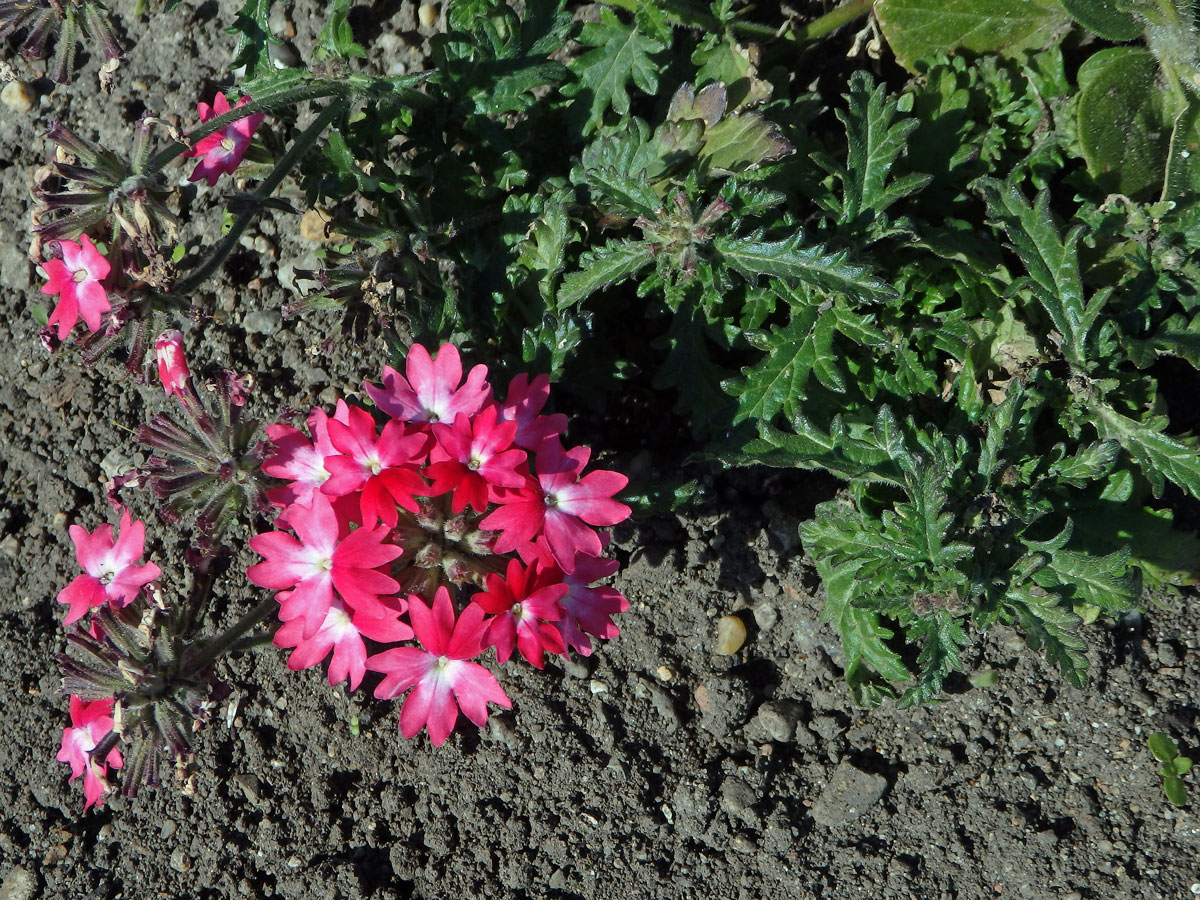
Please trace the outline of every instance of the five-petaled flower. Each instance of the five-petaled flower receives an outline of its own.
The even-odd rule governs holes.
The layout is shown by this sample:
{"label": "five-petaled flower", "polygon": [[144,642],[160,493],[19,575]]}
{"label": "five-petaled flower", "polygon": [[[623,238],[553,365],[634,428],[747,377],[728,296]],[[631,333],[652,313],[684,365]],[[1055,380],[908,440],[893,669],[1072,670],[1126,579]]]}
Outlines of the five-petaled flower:
{"label": "five-petaled flower", "polygon": [[400,713],[400,731],[408,739],[427,726],[433,746],[440,746],[453,730],[460,708],[469,720],[481,727],[486,723],[488,702],[508,708],[512,704],[489,669],[468,660],[480,653],[484,627],[483,610],[475,604],[469,604],[456,621],[449,593],[444,586],[437,589],[431,610],[416,594],[408,597],[408,611],[413,630],[423,649],[404,647],[388,650],[370,657],[366,668],[386,675],[374,692],[377,699],[390,699],[413,687]]}
{"label": "five-petaled flower", "polygon": [[568,591],[568,585],[563,582],[560,571],[532,565],[527,569],[516,559],[510,560],[504,577],[491,573],[487,578],[487,589],[475,595],[471,600],[492,616],[487,622],[485,643],[495,647],[498,661],[504,663],[510,658],[515,644],[524,658],[536,668],[544,668],[544,653],[562,654],[565,648],[563,638],[556,624],[563,616],[562,601]]}
{"label": "five-petaled flower", "polygon": [[342,599],[357,611],[373,617],[383,617],[389,612],[379,597],[399,590],[399,583],[376,569],[401,555],[401,547],[383,542],[389,531],[387,525],[376,528],[362,527],[350,532],[343,526],[328,499],[319,493],[313,495],[311,509],[289,521],[301,540],[276,530],[250,538],[250,546],[266,560],[247,569],[247,576],[254,584],[279,591],[280,619],[286,623],[298,618],[304,621],[300,636],[304,640],[314,637],[325,622],[333,602],[335,589]]}
{"label": "five-petaled flower", "polygon": [[463,385],[460,353],[454,345],[447,343],[441,346],[435,360],[421,344],[413,344],[406,358],[406,378],[389,366],[383,368],[383,388],[366,382],[365,389],[382,411],[395,418],[414,423],[454,422],[458,414],[474,415],[486,405],[491,395],[491,387],[486,383],[487,367],[483,365],[473,367]]}
{"label": "five-petaled flower", "polygon": [[68,240],[57,241],[63,258],[46,260],[41,264],[48,280],[41,290],[45,295],[59,295],[59,302],[47,320],[47,329],[57,327],[58,339],[64,339],[81,316],[89,332],[98,332],[101,327],[101,318],[111,307],[103,282],[110,272],[110,264],[85,233],[79,243]]}
{"label": "five-petaled flower", "polygon": [[[222,173],[232,174],[237,168],[250,145],[253,134],[265,118],[265,114],[251,114],[235,121],[199,140],[184,156],[189,157],[202,157],[189,177],[189,181],[207,180],[209,187],[214,186]],[[231,108],[224,94],[218,91],[212,105],[202,102],[198,103],[198,113],[202,123],[230,112]],[[251,101],[248,95],[239,100],[234,109],[241,107]]]}
{"label": "five-petaled flower", "polygon": [[91,533],[78,525],[71,525],[69,532],[76,549],[77,560],[85,571],[58,593],[57,601],[69,605],[65,625],[75,622],[91,608],[109,602],[123,608],[134,600],[142,587],[160,576],[161,569],[154,563],[139,565],[133,564],[144,552],[145,528],[144,522],[132,520],[126,509],[122,514],[119,537],[114,540],[113,525],[104,523]]}
{"label": "five-petaled flower", "polygon": [[123,766],[123,758],[115,745],[101,761],[94,758],[94,752],[99,743],[112,731],[114,723],[112,713],[115,699],[107,698],[86,702],[73,694],[70,698],[70,714],[72,726],[63,730],[61,747],[56,757],[58,761],[70,764],[72,773],[69,780],[73,781],[80,776],[84,775],[85,810],[99,802],[108,789],[106,777],[108,768],[119,769]]}

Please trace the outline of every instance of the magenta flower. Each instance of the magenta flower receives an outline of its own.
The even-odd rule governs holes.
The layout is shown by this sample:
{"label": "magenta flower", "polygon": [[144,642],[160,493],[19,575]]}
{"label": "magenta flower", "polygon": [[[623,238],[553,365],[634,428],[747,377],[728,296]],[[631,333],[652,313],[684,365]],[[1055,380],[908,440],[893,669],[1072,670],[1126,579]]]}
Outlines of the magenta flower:
{"label": "magenta flower", "polygon": [[[325,465],[326,458],[338,455],[338,451],[329,440],[328,431],[329,416],[321,408],[314,408],[306,419],[311,439],[298,429],[288,425],[278,424],[267,426],[266,433],[277,451],[263,462],[262,471],[269,476],[289,481],[286,485],[268,490],[266,496],[272,504],[287,507],[293,505],[309,507],[313,496],[329,478],[330,474]],[[344,400],[338,400],[334,419],[345,423],[349,418],[349,407]]]}
{"label": "magenta flower", "polygon": [[[189,177],[189,182],[206,179],[209,187],[213,187],[222,173],[232,174],[237,168],[250,145],[253,134],[265,118],[265,114],[252,114],[236,121],[201,139],[183,157],[202,157]],[[224,94],[218,91],[211,107],[202,101],[198,105],[198,113],[202,123],[227,113],[231,108]],[[234,108],[240,107],[251,101],[248,95],[242,97]]]}
{"label": "magenta flower", "polygon": [[603,639],[613,639],[621,632],[610,617],[629,609],[629,601],[612,586],[594,584],[614,574],[619,568],[618,560],[577,555],[573,572],[560,576],[568,589],[560,601],[564,614],[557,624],[565,642],[583,656],[589,656],[593,650],[588,634]]}
{"label": "magenta flower", "polygon": [[69,532],[76,549],[77,560],[86,574],[79,575],[57,595],[57,601],[70,606],[63,625],[68,625],[78,620],[91,608],[109,602],[121,607],[133,602],[142,587],[160,576],[161,569],[154,563],[139,565],[133,564],[144,552],[145,526],[143,522],[132,520],[126,509],[122,514],[119,538],[114,540],[113,525],[105,523],[90,533],[79,525],[71,525]]}
{"label": "magenta flower", "polygon": [[368,383],[364,384],[366,391],[384,413],[401,420],[416,423],[454,422],[459,413],[473,416],[491,400],[491,387],[486,381],[487,367],[481,364],[474,367],[461,387],[462,367],[459,352],[453,344],[445,343],[439,350],[435,361],[421,344],[412,344],[406,360],[407,379],[388,365],[383,369],[383,388]]}
{"label": "magenta flower", "polygon": [[480,664],[467,661],[481,653],[484,611],[474,603],[468,605],[456,622],[453,605],[445,586],[437,589],[432,610],[416,595],[409,596],[409,617],[417,639],[424,649],[405,647],[388,650],[370,657],[366,665],[368,669],[386,674],[373,695],[379,699],[391,699],[412,687],[400,714],[400,731],[408,739],[427,726],[433,746],[440,746],[453,730],[460,708],[469,720],[481,727],[486,723],[488,702],[508,708],[512,704],[490,671]]}
{"label": "magenta flower", "polygon": [[360,504],[364,523],[382,521],[391,528],[398,522],[397,505],[411,512],[418,512],[418,506],[414,496],[428,494],[428,486],[417,470],[428,453],[429,437],[422,433],[406,434],[404,423],[394,420],[387,422],[377,438],[375,421],[368,411],[352,406],[346,423],[333,420],[328,423],[329,440],[340,454],[326,458],[324,463],[331,476],[321,487],[322,494],[338,497],[362,490]]}
{"label": "magenta flower", "polygon": [[410,640],[413,636],[413,630],[397,618],[404,609],[402,605],[383,618],[371,618],[354,611],[335,598],[320,628],[310,638],[303,637],[304,620],[297,618],[283,624],[277,631],[273,641],[276,647],[295,648],[289,657],[287,665],[290,670],[301,670],[320,664],[333,650],[333,656],[328,669],[328,684],[335,686],[348,678],[350,691],[356,690],[364,676],[367,656],[363,637],[386,643]]}
{"label": "magenta flower", "polygon": [[547,437],[562,435],[567,430],[567,417],[561,413],[546,416],[540,415],[549,397],[549,379],[545,374],[539,375],[530,382],[527,374],[519,373],[510,383],[505,401],[500,407],[500,421],[515,421],[518,428],[513,442],[519,447],[535,451]]}
{"label": "magenta flower", "polygon": [[527,569],[516,559],[509,561],[505,577],[490,573],[486,579],[487,589],[475,595],[471,601],[493,616],[488,620],[484,643],[496,648],[498,662],[504,663],[511,657],[514,644],[529,663],[540,669],[544,667],[544,652],[562,654],[565,648],[562,635],[554,623],[562,618],[563,610],[560,604],[568,589],[557,569],[549,570],[533,565]]}
{"label": "magenta flower", "polygon": [[502,505],[481,521],[480,528],[502,532],[494,547],[496,553],[512,552],[543,533],[555,561],[566,572],[572,571],[577,551],[590,556],[598,556],[603,548],[600,538],[588,525],[609,526],[624,520],[632,513],[629,507],[611,498],[629,482],[625,476],[613,471],[599,470],[580,476],[590,457],[590,448],[582,447],[564,451],[558,439],[554,437],[544,441],[536,455],[536,476],[528,480],[525,488],[503,493],[494,499]]}
{"label": "magenta flower", "polygon": [[472,419],[460,412],[453,425],[437,424],[431,426],[437,443],[430,453],[431,464],[426,467],[425,475],[433,480],[430,496],[453,491],[451,508],[454,513],[462,512],[468,504],[480,513],[486,509],[493,487],[519,488],[525,483],[525,476],[516,470],[527,458],[526,451],[511,446],[517,427],[516,422],[497,422],[498,410],[490,405]]}
{"label": "magenta flower", "polygon": [[399,583],[376,569],[401,555],[401,547],[383,543],[389,532],[389,528],[359,528],[351,532],[341,526],[329,500],[320,494],[313,494],[311,509],[291,508],[290,524],[301,540],[281,530],[260,534],[250,539],[250,547],[267,560],[250,567],[246,575],[254,584],[279,591],[281,622],[303,619],[302,640],[312,638],[324,624],[334,599],[334,590],[357,612],[381,618],[388,613],[379,596],[399,590]]}
{"label": "magenta flower", "polygon": [[123,766],[122,756],[115,747],[108,753],[103,761],[94,760],[91,755],[99,743],[112,731],[114,723],[112,716],[114,698],[108,698],[85,702],[73,694],[70,698],[70,714],[72,727],[64,728],[61,747],[55,759],[70,765],[72,772],[69,780],[73,781],[80,776],[84,775],[85,810],[98,803],[109,788],[106,779],[108,768],[119,769]]}
{"label": "magenta flower", "polygon": [[47,328],[57,327],[58,339],[64,339],[81,316],[89,332],[100,331],[102,314],[110,310],[111,305],[102,282],[108,276],[111,267],[107,259],[102,255],[88,236],[83,234],[79,243],[68,240],[58,241],[63,258],[46,260],[42,265],[48,279],[41,292],[48,295],[59,295],[60,299],[48,319]]}
{"label": "magenta flower", "polygon": [[191,374],[183,351],[183,334],[178,329],[162,333],[156,340],[156,357],[158,373],[167,397],[174,395],[187,403]]}

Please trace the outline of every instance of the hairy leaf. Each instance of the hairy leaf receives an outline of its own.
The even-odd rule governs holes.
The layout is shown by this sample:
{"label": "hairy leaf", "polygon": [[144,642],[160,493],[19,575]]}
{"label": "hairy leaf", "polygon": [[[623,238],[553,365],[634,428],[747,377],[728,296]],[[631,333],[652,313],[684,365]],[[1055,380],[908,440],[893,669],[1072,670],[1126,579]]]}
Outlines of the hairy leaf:
{"label": "hairy leaf", "polygon": [[1166,419],[1157,417],[1144,421],[1137,421],[1124,416],[1105,403],[1097,402],[1087,406],[1083,413],[1096,427],[1102,439],[1115,439],[1150,479],[1155,496],[1161,496],[1166,480],[1170,480],[1196,498],[1200,498],[1200,451],[1194,438],[1185,440],[1173,437],[1164,432],[1168,424]]}
{"label": "hairy leaf", "polygon": [[660,66],[660,54],[667,48],[664,43],[639,31],[636,27],[623,24],[612,10],[604,8],[600,10],[600,22],[585,22],[578,38],[580,44],[593,48],[574,61],[571,68],[579,80],[565,87],[562,93],[574,99],[584,112],[583,133],[589,134],[602,124],[605,114],[610,108],[619,115],[628,114],[630,104],[629,85],[631,81],[644,92],[652,95],[657,91]]}
{"label": "hairy leaf", "polygon": [[625,239],[610,242],[584,254],[580,261],[580,269],[567,275],[564,279],[558,294],[557,305],[559,309],[564,309],[581,301],[594,292],[621,282],[630,277],[652,262],[653,258],[652,249],[647,243]]}
{"label": "hairy leaf", "polygon": [[1033,650],[1042,650],[1047,660],[1058,667],[1063,676],[1078,687],[1086,686],[1088,665],[1085,653],[1086,644],[1076,632],[1081,623],[1081,619],[1056,597],[1019,588],[1008,593],[1007,604],[1013,612],[1026,636],[1026,642]]}
{"label": "hairy leaf", "polygon": [[895,291],[864,268],[848,263],[845,251],[830,252],[820,245],[806,245],[801,231],[777,241],[765,241],[760,230],[744,237],[721,236],[714,239],[713,246],[723,262],[754,284],[761,276],[778,277],[791,284],[807,284],[835,291],[841,291],[866,300],[881,300],[895,296]]}
{"label": "hairy leaf", "polygon": [[363,56],[367,55],[365,49],[354,40],[353,32],[347,17],[354,0],[333,0],[328,6],[326,24],[317,38],[316,53],[317,58]]}
{"label": "hairy leaf", "polygon": [[836,628],[841,638],[847,676],[860,665],[865,665],[889,681],[900,683],[908,680],[910,673],[899,656],[884,643],[893,637],[893,632],[879,624],[879,616],[874,612],[852,605],[857,595],[856,573],[858,565],[852,563],[835,567],[828,558],[817,560],[816,566],[826,590],[826,596],[822,611],[822,619]]}
{"label": "hairy leaf", "polygon": [[245,0],[232,25],[225,31],[238,37],[231,68],[246,66],[249,74],[262,75],[275,71],[268,55],[268,46],[279,42],[272,35],[268,21],[270,9],[275,0]]}

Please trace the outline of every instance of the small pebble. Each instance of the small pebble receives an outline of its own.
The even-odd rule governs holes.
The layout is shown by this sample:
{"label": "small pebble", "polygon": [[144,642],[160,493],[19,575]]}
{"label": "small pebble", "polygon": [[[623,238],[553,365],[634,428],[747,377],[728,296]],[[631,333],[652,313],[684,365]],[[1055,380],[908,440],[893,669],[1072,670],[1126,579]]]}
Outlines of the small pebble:
{"label": "small pebble", "polygon": [[34,105],[35,97],[33,90],[25,83],[21,81],[11,81],[0,92],[0,102],[16,112],[27,113],[31,111]]}
{"label": "small pebble", "polygon": [[193,868],[193,864],[192,860],[188,858],[182,848],[178,848],[172,852],[170,859],[170,864],[173,869],[179,872],[188,872]]}
{"label": "small pebble", "polygon": [[734,655],[740,650],[746,640],[747,634],[745,624],[739,616],[727,615],[720,618],[717,623],[717,636],[716,653],[723,655]]}
{"label": "small pebble", "polygon": [[677,674],[676,670],[672,667],[668,665],[660,665],[656,670],[656,676],[660,681],[667,682],[674,680]]}
{"label": "small pebble", "polygon": [[268,49],[268,56],[274,67],[281,70],[300,67],[300,58],[298,53],[289,42],[284,41],[276,44],[271,44]]}
{"label": "small pebble", "polygon": [[7,900],[32,900],[36,891],[36,883],[33,875],[26,869],[18,866],[11,869],[6,873],[0,886],[0,898]]}
{"label": "small pebble", "polygon": [[434,4],[424,3],[418,8],[418,19],[422,28],[429,30],[433,29],[436,25],[438,14],[437,8]]}
{"label": "small pebble", "polygon": [[604,682],[594,679],[589,682],[589,689],[593,695],[604,693],[608,692],[608,687]]}

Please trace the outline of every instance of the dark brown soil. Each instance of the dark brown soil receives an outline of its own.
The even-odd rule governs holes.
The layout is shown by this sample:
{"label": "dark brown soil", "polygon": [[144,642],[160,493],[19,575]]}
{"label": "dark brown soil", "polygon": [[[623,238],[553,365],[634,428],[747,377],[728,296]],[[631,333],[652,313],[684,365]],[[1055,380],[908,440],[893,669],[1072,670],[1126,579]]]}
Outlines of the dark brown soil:
{"label": "dark brown soil", "polygon": [[[52,117],[121,147],[141,109],[189,116],[196,100],[220,85],[233,3],[222,0],[150,18],[108,101],[94,95],[94,61],[71,90],[32,80],[41,100],[30,114],[0,107],[2,313],[13,335],[0,363],[0,687],[5,715],[0,750],[0,900],[187,897],[386,898],[838,898],[1057,898],[1185,898],[1200,890],[1200,828],[1194,810],[1174,810],[1164,799],[1145,737],[1163,729],[1195,751],[1200,664],[1195,593],[1151,607],[1143,619],[1090,627],[1094,679],[1086,691],[1068,688],[1010,631],[999,627],[971,649],[971,657],[1000,676],[991,688],[958,681],[943,705],[915,710],[856,711],[841,681],[837,641],[820,619],[816,577],[797,544],[796,523],[828,481],[757,471],[715,475],[707,504],[695,515],[642,520],[617,530],[615,552],[626,564],[616,583],[632,602],[619,635],[590,658],[546,667],[500,666],[514,708],[481,732],[462,728],[441,748],[399,738],[395,706],[329,687],[318,669],[292,674],[274,649],[236,660],[227,668],[234,695],[199,736],[194,797],[169,787],[83,815],[83,795],[54,757],[67,716],[53,657],[65,647],[55,595],[76,570],[67,524],[95,525],[109,515],[101,481],[142,459],[124,430],[163,407],[160,390],[131,383],[112,361],[84,371],[67,351],[49,358],[39,346],[30,304],[39,301],[37,275],[27,263],[30,177],[50,149],[40,136]],[[281,323],[278,309],[292,295],[291,270],[314,262],[294,216],[264,219],[223,274],[204,289],[215,300],[216,319],[188,334],[195,369],[228,366],[257,374],[259,411],[331,402],[377,374],[386,354],[375,344],[319,354],[323,322]],[[388,37],[371,65],[417,67],[422,46],[411,4],[393,4],[372,24]],[[152,523],[148,552],[164,569],[168,594],[185,584],[179,537]],[[745,617],[752,637],[735,658],[714,655],[716,619],[733,610]],[[251,558],[245,550],[219,585],[220,607],[233,616],[257,598],[239,572]],[[201,240],[220,223],[212,195],[201,191],[186,238]],[[293,9],[301,56],[311,44],[311,8]],[[603,449],[604,431],[572,434]],[[134,511],[153,522],[152,503],[142,497]]]}

